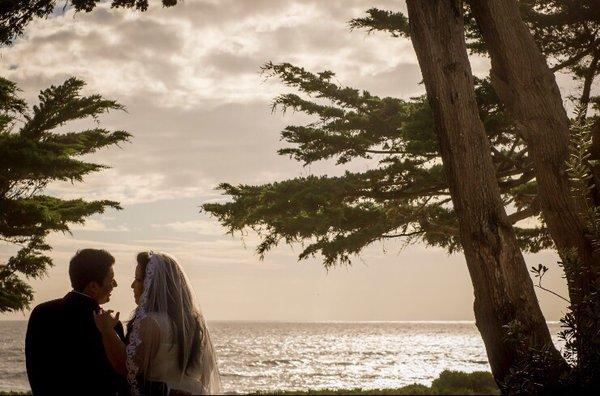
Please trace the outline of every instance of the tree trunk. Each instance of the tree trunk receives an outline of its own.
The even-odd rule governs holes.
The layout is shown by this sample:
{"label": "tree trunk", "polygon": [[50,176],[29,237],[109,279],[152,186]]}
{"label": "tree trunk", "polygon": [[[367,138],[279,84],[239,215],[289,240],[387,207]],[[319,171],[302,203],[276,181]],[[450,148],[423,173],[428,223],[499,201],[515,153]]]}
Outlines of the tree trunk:
{"label": "tree trunk", "polygon": [[517,3],[513,0],[476,0],[469,3],[489,51],[492,65],[491,74],[492,83],[499,97],[513,118],[522,128],[523,136],[534,164],[543,218],[564,262],[568,262],[571,252],[577,252],[577,267],[566,271],[571,305],[578,329],[578,359],[580,364],[592,356],[600,356],[600,345],[592,340],[597,337],[599,318],[591,318],[589,309],[596,310],[600,305],[597,289],[600,285],[600,259],[592,244],[592,240],[578,205],[571,192],[566,167],[570,134],[568,117],[554,76],[520,16]]}
{"label": "tree trunk", "polygon": [[[553,357],[560,360],[560,356],[552,344],[548,328],[538,304],[533,285],[513,231],[503,207],[490,151],[490,145],[479,117],[474,91],[474,83],[466,51],[461,0],[407,0],[411,37],[422,72],[429,102],[433,111],[441,153],[455,211],[459,220],[459,232],[474,290],[474,308],[476,323],[485,344],[493,375],[499,384],[503,383],[510,371],[531,348],[541,349],[548,348]],[[520,343],[510,342],[509,331],[518,326]]]}

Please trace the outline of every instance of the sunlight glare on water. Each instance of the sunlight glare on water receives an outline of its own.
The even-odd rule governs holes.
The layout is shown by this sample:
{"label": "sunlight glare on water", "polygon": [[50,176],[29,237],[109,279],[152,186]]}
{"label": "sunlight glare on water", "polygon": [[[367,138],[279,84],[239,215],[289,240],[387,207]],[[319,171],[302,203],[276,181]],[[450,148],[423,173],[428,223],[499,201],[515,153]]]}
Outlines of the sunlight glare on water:
{"label": "sunlight glare on water", "polygon": [[[245,393],[260,390],[277,390],[339,388],[394,388],[417,382],[428,385],[445,369],[468,371],[489,370],[483,343],[473,322],[336,322],[312,323],[233,322],[208,322],[219,360],[219,365],[225,392]],[[25,371],[23,343],[26,322],[0,322],[0,390],[29,390]],[[550,323],[550,330],[556,343],[559,324]]]}

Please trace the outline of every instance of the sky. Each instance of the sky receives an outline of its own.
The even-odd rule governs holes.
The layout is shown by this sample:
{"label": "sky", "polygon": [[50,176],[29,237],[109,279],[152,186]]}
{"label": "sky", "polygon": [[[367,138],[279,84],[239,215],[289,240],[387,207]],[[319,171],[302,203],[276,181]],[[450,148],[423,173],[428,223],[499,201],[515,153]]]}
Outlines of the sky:
{"label": "sky", "polygon": [[[284,145],[279,134],[286,125],[307,122],[305,115],[270,112],[274,97],[290,90],[274,79],[265,79],[259,68],[267,62],[289,62],[312,71],[334,70],[337,82],[383,96],[409,98],[424,93],[419,67],[409,40],[349,30],[348,21],[374,6],[392,10],[405,10],[404,2],[353,0],[301,1],[279,0],[187,0],[168,10],[153,1],[148,12],[112,10],[103,4],[88,14],[59,9],[52,18],[33,21],[13,47],[0,48],[0,75],[18,83],[23,98],[35,104],[40,90],[74,76],[86,80],[85,94],[98,93],[125,105],[127,112],[112,112],[99,118],[103,128],[132,132],[133,141],[84,157],[112,168],[87,177],[84,183],[53,183],[48,192],[64,198],[109,199],[120,201],[124,209],[93,216],[82,226],[74,226],[72,234],[50,234],[55,265],[44,279],[31,281],[36,293],[35,304],[65,295],[69,290],[68,261],[79,248],[105,248],[116,257],[115,272],[118,285],[107,307],[127,317],[134,307],[131,285],[137,252],[144,250],[165,251],[175,256],[187,272],[207,320],[348,321],[393,321],[472,320],[473,291],[462,254],[448,255],[444,250],[417,245],[404,247],[399,240],[373,244],[352,261],[352,265],[325,270],[319,257],[297,262],[300,246],[279,246],[260,261],[254,250],[259,239],[253,234],[231,236],[214,218],[199,212],[200,204],[227,200],[215,187],[219,182],[258,184],[309,175],[336,175],[346,170],[367,170],[366,162],[349,163],[344,169],[327,160],[307,167],[275,152]],[[529,266],[543,263],[550,268],[543,285],[565,295],[566,288],[553,251],[524,255]],[[541,307],[548,320],[559,320],[566,308],[558,298],[543,292],[539,294]],[[490,70],[487,58],[471,57],[473,73],[482,76]],[[557,76],[564,97],[577,88],[568,76]],[[0,319],[27,319],[28,312],[0,315]],[[8,245],[0,245],[0,260],[16,251]],[[80,130],[86,123],[69,125],[70,130]]]}

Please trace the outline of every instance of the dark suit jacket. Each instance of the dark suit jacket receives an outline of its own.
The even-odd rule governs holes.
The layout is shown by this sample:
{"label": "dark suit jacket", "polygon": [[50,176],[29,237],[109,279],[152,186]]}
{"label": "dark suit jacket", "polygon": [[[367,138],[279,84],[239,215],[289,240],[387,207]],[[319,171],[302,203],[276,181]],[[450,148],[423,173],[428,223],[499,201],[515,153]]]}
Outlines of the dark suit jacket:
{"label": "dark suit jacket", "polygon": [[[126,381],[115,372],[106,356],[101,337],[93,318],[93,313],[100,308],[94,299],[71,291],[64,298],[46,302],[37,306],[31,313],[26,334],[25,351],[27,372],[33,395],[91,395],[95,396],[122,395],[128,392]],[[120,322],[115,328],[120,337],[124,339],[123,328]]]}

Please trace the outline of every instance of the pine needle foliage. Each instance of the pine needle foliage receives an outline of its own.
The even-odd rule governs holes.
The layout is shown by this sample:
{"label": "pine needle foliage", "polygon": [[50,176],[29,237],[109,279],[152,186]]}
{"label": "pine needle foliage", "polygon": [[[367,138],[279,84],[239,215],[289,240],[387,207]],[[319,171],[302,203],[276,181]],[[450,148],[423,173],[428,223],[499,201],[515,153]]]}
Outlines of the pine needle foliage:
{"label": "pine needle foliage", "polygon": [[522,17],[529,27],[536,42],[545,55],[553,61],[552,67],[554,71],[566,69],[582,78],[585,70],[594,57],[600,56],[600,2],[596,0],[521,0],[519,4]]}
{"label": "pine needle foliage", "polygon": [[[599,385],[597,379],[600,374],[600,302],[597,295],[600,288],[597,268],[589,268],[578,258],[577,252],[568,252],[567,259],[560,263],[567,279],[583,279],[584,281],[572,286],[570,292],[571,299],[567,312],[561,320],[562,329],[560,336],[565,342],[565,358],[575,367],[571,381],[584,389],[590,389]],[[593,200],[592,193],[595,188],[593,174],[598,165],[598,160],[592,158],[591,151],[593,144],[593,128],[598,116],[586,117],[586,104],[580,104],[576,109],[571,125],[571,137],[569,147],[569,158],[567,162],[567,170],[573,195],[578,202],[580,215],[585,220],[589,239],[596,252],[600,252],[600,209]]]}
{"label": "pine needle foliage", "polygon": [[21,247],[16,254],[0,265],[0,312],[26,309],[33,298],[33,291],[23,278],[41,278],[53,261],[46,253],[52,248],[45,242],[46,235],[54,231],[69,232],[69,225],[84,223],[86,217],[103,211],[107,208],[120,209],[118,202],[106,200],[88,201],[81,199],[66,200],[43,194],[49,182],[60,181],[81,182],[86,175],[106,168],[106,166],[84,161],[80,156],[130,140],[130,134],[124,131],[109,131],[100,127],[74,132],[60,132],[69,122],[91,118],[97,121],[99,116],[111,110],[123,110],[122,106],[114,101],[105,99],[98,95],[82,96],[80,92],[85,83],[72,77],[62,84],[43,90],[39,96],[39,103],[30,109],[24,101],[17,96],[18,87],[12,82],[0,77],[0,239],[6,243]]}
{"label": "pine needle foliage", "polygon": [[[519,6],[522,19],[527,25],[536,43],[548,60],[550,67],[553,72],[559,71],[570,74],[573,79],[581,82],[582,87],[580,97],[576,98],[584,107],[583,114],[587,114],[587,107],[597,99],[592,96],[592,84],[600,72],[600,0],[519,0]],[[473,53],[487,54],[487,49],[474,19],[467,6],[465,17],[465,33],[468,40],[468,47]]]}
{"label": "pine needle foliage", "polygon": [[[277,64],[267,63],[263,70],[268,77],[277,78],[296,91],[278,96],[273,103],[273,109],[291,110],[312,116],[315,120],[305,125],[288,125],[281,133],[282,140],[289,144],[278,152],[306,165],[319,161],[330,160],[342,167],[352,161],[365,160],[376,166],[363,172],[345,171],[342,176],[307,176],[257,186],[222,184],[217,187],[233,198],[231,202],[204,204],[203,209],[214,216],[233,233],[249,228],[262,236],[256,252],[261,256],[279,243],[301,243],[303,247],[298,259],[321,255],[326,268],[339,264],[347,264],[367,246],[377,241],[400,239],[406,244],[422,241],[428,245],[442,247],[451,252],[459,250],[458,223],[451,204],[449,191],[442,166],[430,108],[424,96],[406,100],[389,97],[380,98],[366,91],[342,86],[334,82],[334,73],[327,71],[314,73],[288,63]],[[492,153],[506,205],[513,204],[518,210],[510,218],[512,222],[539,215],[533,171],[525,149],[487,80],[477,80],[477,98],[482,118],[492,145]],[[517,228],[520,242],[525,250],[536,251],[552,245],[544,228]]]}
{"label": "pine needle foliage", "polygon": [[409,37],[410,35],[408,21],[405,15],[400,12],[397,12],[372,8],[366,11],[367,17],[352,19],[349,23],[350,29],[365,29],[369,32],[380,31],[384,31],[389,33],[394,37]]}
{"label": "pine needle foliage", "polygon": [[[400,237],[407,243],[422,241],[431,246],[445,247],[450,253],[460,249],[457,233],[457,220],[453,211],[438,151],[431,112],[424,97],[403,100],[396,98],[381,98],[363,91],[333,83],[334,73],[330,71],[314,73],[293,65],[268,63],[263,71],[298,91],[278,96],[273,103],[274,109],[291,110],[314,116],[316,121],[308,124],[287,126],[281,133],[282,139],[290,145],[278,151],[306,165],[317,161],[334,160],[340,167],[357,159],[376,160],[377,167],[361,173],[347,172],[341,177],[311,176],[255,186],[222,184],[218,187],[234,200],[224,204],[205,204],[203,209],[216,216],[232,233],[248,227],[259,233],[262,240],[256,251],[261,255],[280,242],[304,244],[299,259],[321,253],[326,267],[341,263],[348,264],[351,257],[373,242]],[[514,225],[525,219],[535,219],[538,227],[514,227],[521,246],[526,251],[534,252],[554,246],[540,215],[540,207],[533,167],[518,129],[507,116],[487,78],[476,80],[476,96],[482,120],[491,143],[491,150],[504,203],[510,210],[517,209],[508,218]],[[598,69],[593,61],[593,50],[598,48],[595,12],[587,12],[594,0],[581,2],[553,1],[551,7],[538,0],[520,1],[523,16],[546,55],[555,61],[555,70],[569,69],[577,79],[585,74],[584,85],[590,85]],[[408,21],[401,12],[370,8],[364,17],[349,21],[351,29],[365,29],[369,32],[382,31],[397,37],[409,37]],[[486,53],[485,46],[467,9],[467,33],[471,52]],[[587,108],[592,99],[584,86],[580,102]]]}
{"label": "pine needle foliage", "polygon": [[[600,71],[600,0],[519,0],[520,15],[529,28],[537,44],[549,61],[553,71],[568,72],[573,78],[582,82],[582,90],[579,102],[586,106],[596,100],[591,94],[592,83]],[[366,17],[352,19],[349,24],[352,29],[366,29],[369,33],[378,31],[387,33],[394,37],[410,37],[407,19],[402,12],[372,8],[366,11]],[[474,19],[470,12],[467,0],[465,4],[465,33],[469,50],[477,54],[487,54],[487,49]]]}
{"label": "pine needle foliage", "polygon": [[595,249],[600,251],[600,207],[596,206],[593,201],[591,193],[594,188],[593,172],[593,168],[598,165],[598,160],[592,159],[591,150],[593,143],[593,138],[592,131],[593,123],[592,118],[585,118],[586,108],[581,105],[576,108],[575,115],[571,125],[571,136],[569,144],[569,157],[567,161],[567,171],[571,184],[571,188],[574,198],[578,201],[580,214],[586,221],[591,240]]}

